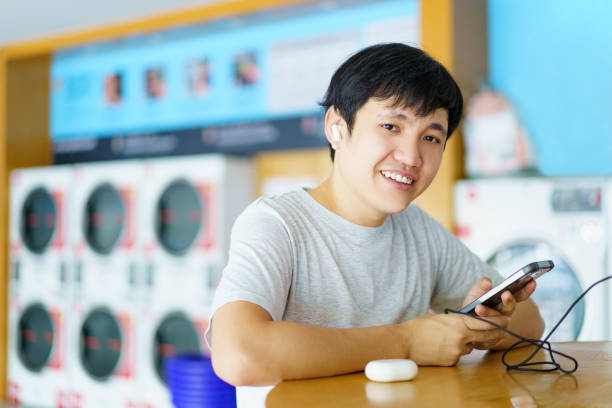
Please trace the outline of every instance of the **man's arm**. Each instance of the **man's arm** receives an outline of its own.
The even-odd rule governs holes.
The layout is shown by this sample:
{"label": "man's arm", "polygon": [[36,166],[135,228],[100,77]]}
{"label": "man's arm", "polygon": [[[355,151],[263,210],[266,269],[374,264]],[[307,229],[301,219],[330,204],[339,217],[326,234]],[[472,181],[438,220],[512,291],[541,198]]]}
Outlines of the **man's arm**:
{"label": "man's arm", "polygon": [[234,385],[265,385],[277,383],[279,380],[327,376],[362,370],[368,361],[377,358],[397,358],[404,357],[400,339],[391,326],[381,326],[359,329],[337,329],[312,326],[282,321],[273,321],[268,313],[262,308],[250,302],[233,302],[223,306],[215,313],[212,323],[211,339],[212,359],[215,370],[220,377]]}
{"label": "man's arm", "polygon": [[[498,342],[503,336],[503,332],[484,322],[458,315],[438,315],[424,316],[401,323],[362,328],[341,329],[312,326],[283,321],[273,321],[268,313],[261,307],[252,303],[240,301],[226,304],[217,310],[212,321],[211,340],[212,360],[215,371],[222,379],[236,386],[274,384],[282,380],[328,376],[361,371],[370,360],[388,358],[410,358],[422,365],[454,365],[462,355],[470,353],[474,342]],[[505,327],[509,320],[504,316],[487,318]]]}

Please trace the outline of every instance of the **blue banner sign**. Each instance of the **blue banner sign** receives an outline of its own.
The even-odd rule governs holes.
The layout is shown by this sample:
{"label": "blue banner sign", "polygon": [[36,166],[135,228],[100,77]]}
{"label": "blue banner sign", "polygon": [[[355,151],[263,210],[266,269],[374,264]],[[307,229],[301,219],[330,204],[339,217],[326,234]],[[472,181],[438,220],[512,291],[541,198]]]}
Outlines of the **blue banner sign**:
{"label": "blue banner sign", "polygon": [[[373,43],[395,41],[420,45],[420,8],[417,0],[362,1],[316,2],[225,19],[203,24],[62,51],[54,54],[51,71],[51,101],[50,130],[57,162],[180,154],[185,149],[190,153],[231,150],[237,153],[252,153],[260,150],[321,146],[326,144],[320,125],[321,108],[317,104],[322,98],[331,75],[341,62],[357,50]],[[232,142],[207,143],[202,134],[231,134]],[[299,129],[317,124],[318,137],[307,136]],[[262,128],[275,129],[264,141]],[[128,142],[131,137],[152,142]],[[102,146],[109,148],[107,152],[98,151]],[[173,135],[171,143],[166,135]]]}

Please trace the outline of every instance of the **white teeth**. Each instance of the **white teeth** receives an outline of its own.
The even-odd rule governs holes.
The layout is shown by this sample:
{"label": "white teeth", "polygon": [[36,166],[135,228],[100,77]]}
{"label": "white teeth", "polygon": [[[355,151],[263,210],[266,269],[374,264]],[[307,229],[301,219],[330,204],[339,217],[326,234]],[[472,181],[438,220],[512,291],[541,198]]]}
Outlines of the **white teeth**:
{"label": "white teeth", "polygon": [[406,184],[412,184],[413,180],[399,174],[393,173],[389,171],[382,171],[382,174],[386,177],[396,181],[399,182]]}

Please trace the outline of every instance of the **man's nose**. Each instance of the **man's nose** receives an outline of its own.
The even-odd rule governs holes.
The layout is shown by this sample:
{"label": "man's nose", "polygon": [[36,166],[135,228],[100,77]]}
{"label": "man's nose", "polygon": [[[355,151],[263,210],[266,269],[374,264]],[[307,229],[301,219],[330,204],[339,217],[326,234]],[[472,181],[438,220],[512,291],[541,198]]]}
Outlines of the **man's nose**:
{"label": "man's nose", "polygon": [[394,159],[402,163],[407,166],[414,167],[418,167],[422,164],[422,159],[420,150],[419,145],[417,141],[405,141],[398,144],[395,149],[393,155]]}

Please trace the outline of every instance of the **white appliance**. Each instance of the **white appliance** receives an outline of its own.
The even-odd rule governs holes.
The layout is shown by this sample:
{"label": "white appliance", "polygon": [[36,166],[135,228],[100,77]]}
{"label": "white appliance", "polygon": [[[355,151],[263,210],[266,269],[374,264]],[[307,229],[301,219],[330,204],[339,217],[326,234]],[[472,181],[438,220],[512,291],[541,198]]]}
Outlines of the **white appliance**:
{"label": "white appliance", "polygon": [[207,327],[213,295],[225,262],[231,228],[234,220],[253,198],[253,169],[251,160],[217,155],[197,156],[146,161],[141,217],[145,280],[141,324],[141,339],[138,370],[142,375],[141,389],[146,399],[141,402],[152,408],[171,407],[170,396],[163,379],[163,359],[181,352],[194,351],[207,352],[204,334]]}
{"label": "white appliance", "polygon": [[[608,213],[604,209],[606,190],[606,180],[597,178],[525,178],[480,179],[460,181],[455,185],[455,208],[456,232],[460,239],[474,252],[506,276],[528,263],[537,260],[552,259],[556,265],[553,270],[537,280],[537,288],[532,297],[538,305],[546,323],[545,337],[579,295],[592,284],[607,275],[607,262]],[[603,284],[589,292],[551,337],[552,341],[595,340],[610,339],[608,326],[609,312],[608,294]]]}
{"label": "white appliance", "polygon": [[138,398],[137,345],[139,302],[139,267],[138,216],[140,187],[143,181],[143,166],[139,160],[98,164],[75,165],[74,175],[72,231],[74,264],[74,306],[72,312],[74,317],[70,332],[74,346],[70,349],[74,360],[72,376],[73,383],[72,406],[76,408],[85,407],[125,407],[135,405]]}
{"label": "white appliance", "polygon": [[70,261],[68,228],[67,221],[73,175],[70,166],[47,167],[15,170],[10,175],[10,266],[7,355],[8,399],[27,405],[46,406],[68,406],[70,360],[67,351],[68,343],[67,329],[70,304],[70,280],[68,274],[68,265]]}

